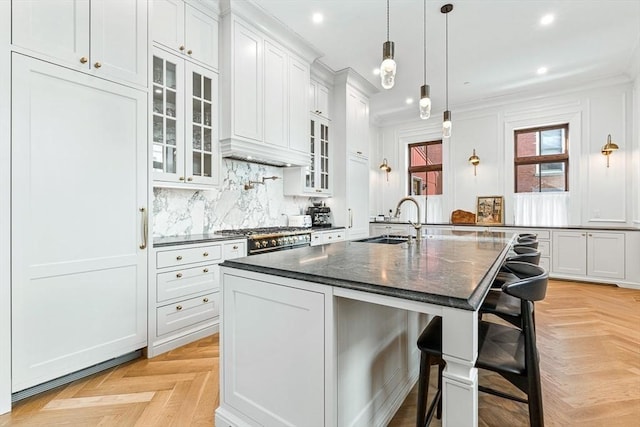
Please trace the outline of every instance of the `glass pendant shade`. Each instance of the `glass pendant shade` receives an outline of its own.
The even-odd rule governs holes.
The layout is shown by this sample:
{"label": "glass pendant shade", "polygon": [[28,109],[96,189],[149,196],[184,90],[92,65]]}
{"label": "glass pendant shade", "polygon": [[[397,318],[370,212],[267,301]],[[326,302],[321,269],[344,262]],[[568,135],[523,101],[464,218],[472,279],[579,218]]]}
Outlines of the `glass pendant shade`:
{"label": "glass pendant shade", "polygon": [[451,112],[448,110],[444,112],[443,123],[443,137],[447,138],[451,136],[452,123],[451,118]]}
{"label": "glass pendant shade", "polygon": [[394,42],[388,41],[383,44],[383,60],[381,64],[380,69],[381,84],[384,89],[391,89],[394,85],[395,81],[396,67],[396,63],[394,60]]}
{"label": "glass pendant shade", "polygon": [[419,105],[420,118],[424,120],[430,118],[431,108],[430,90],[429,85],[423,85],[420,90],[421,94],[420,98]]}

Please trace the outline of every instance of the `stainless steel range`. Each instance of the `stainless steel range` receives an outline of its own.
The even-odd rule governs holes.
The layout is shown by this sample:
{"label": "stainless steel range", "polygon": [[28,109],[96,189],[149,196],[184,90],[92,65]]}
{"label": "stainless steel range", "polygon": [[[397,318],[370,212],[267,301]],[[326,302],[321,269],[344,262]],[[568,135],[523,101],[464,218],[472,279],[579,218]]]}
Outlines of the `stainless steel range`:
{"label": "stainless steel range", "polygon": [[246,237],[248,240],[248,255],[296,248],[310,245],[311,239],[311,229],[298,227],[264,227],[262,228],[236,229],[219,230],[215,234],[237,237]]}

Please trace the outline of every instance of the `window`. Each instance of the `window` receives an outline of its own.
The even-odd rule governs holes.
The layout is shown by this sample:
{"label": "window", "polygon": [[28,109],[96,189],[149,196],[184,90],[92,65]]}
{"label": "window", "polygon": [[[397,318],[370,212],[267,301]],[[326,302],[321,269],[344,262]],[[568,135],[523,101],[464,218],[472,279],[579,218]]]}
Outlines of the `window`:
{"label": "window", "polygon": [[443,183],[442,180],[442,140],[423,142],[409,145],[409,166],[408,170],[409,182],[408,194],[413,195],[437,195],[442,194]]}
{"label": "window", "polygon": [[514,160],[515,174],[515,193],[568,191],[568,170],[569,160],[567,144],[568,132],[568,124],[553,126],[515,130],[515,156]]}

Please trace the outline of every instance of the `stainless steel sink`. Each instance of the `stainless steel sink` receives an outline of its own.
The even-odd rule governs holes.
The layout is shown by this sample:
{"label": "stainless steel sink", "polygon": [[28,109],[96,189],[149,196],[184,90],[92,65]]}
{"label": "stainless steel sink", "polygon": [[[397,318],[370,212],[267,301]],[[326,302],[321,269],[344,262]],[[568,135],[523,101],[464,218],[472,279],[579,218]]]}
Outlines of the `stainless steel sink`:
{"label": "stainless steel sink", "polygon": [[397,236],[391,235],[387,236],[385,235],[383,236],[379,236],[369,237],[364,239],[356,240],[355,242],[377,243],[380,244],[397,244],[406,243],[410,237],[406,236]]}

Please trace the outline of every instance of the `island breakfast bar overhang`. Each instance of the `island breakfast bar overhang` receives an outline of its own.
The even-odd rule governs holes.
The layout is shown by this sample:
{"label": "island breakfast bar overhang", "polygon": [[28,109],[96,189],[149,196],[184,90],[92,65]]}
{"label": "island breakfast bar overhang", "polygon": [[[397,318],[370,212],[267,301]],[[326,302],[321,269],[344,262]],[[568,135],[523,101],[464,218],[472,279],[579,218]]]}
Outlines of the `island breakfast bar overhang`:
{"label": "island breakfast bar overhang", "polygon": [[[375,388],[376,402],[358,402],[351,392],[361,386],[349,383],[363,378],[349,375],[364,361],[357,347],[367,340],[367,329],[377,321],[367,313],[366,305],[443,316],[443,355],[447,365],[443,375],[443,426],[476,426],[478,422],[477,371],[474,367],[478,348],[477,311],[508,252],[512,237],[501,233],[441,231],[437,234],[430,234],[418,245],[384,245],[354,242],[345,242],[244,258],[222,263],[220,351],[220,405],[216,412],[216,425],[228,426],[279,425],[302,426],[327,426],[381,424],[388,422],[399,404],[397,395],[386,399],[387,388],[368,383],[363,387]],[[348,311],[358,312],[365,306],[361,320]]]}

